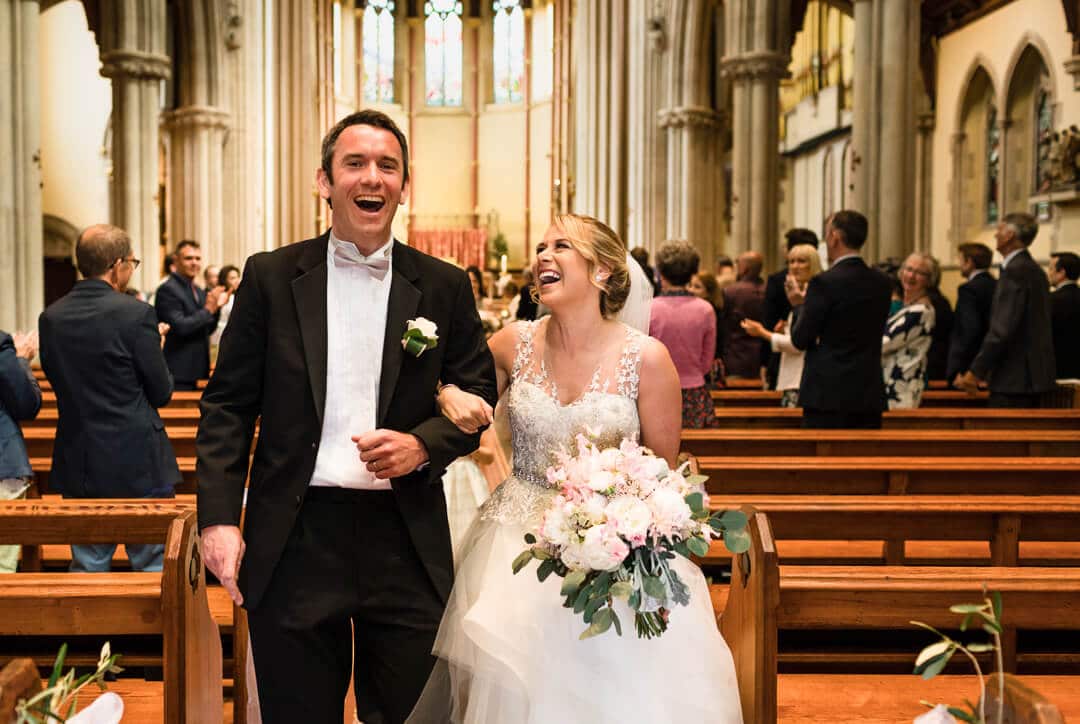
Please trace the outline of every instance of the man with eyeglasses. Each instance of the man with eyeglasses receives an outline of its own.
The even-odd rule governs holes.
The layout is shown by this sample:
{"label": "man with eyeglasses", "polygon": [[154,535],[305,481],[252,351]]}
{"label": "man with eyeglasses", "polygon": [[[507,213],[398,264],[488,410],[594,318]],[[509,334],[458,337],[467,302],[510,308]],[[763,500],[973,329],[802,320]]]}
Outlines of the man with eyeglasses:
{"label": "man with eyeglasses", "polygon": [[[157,409],[169,403],[174,385],[161,349],[167,325],[160,326],[153,307],[122,292],[140,261],[133,257],[131,240],[121,228],[103,224],[90,227],[81,233],[76,246],[76,263],[83,277],[68,294],[48,307],[39,318],[41,364],[56,394],[59,414],[48,489],[69,498],[171,498],[181,477],[173,451]],[[116,544],[72,545],[71,571],[109,571]],[[162,570],[163,545],[125,544],[128,557],[135,570]]]}

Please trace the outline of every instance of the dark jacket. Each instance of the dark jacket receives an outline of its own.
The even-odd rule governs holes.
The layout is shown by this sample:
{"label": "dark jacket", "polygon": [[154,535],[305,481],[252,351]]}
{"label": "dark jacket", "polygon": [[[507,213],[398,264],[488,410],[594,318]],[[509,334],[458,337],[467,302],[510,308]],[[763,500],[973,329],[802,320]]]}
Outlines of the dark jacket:
{"label": "dark jacket", "polygon": [[988,380],[991,392],[1012,395],[1029,395],[1042,393],[1054,388],[1055,372],[1054,351],[1052,338],[1049,285],[1045,273],[1026,249],[1019,252],[1001,272],[993,298],[989,328],[971,369],[978,378]]}
{"label": "dark jacket", "polygon": [[188,385],[209,376],[210,351],[209,336],[216,329],[218,314],[209,312],[204,306],[206,301],[206,291],[192,284],[174,271],[159,287],[155,296],[155,305],[158,319],[170,325],[164,348],[164,354],[168,367],[176,381]]}
{"label": "dark jacket", "polygon": [[520,291],[516,319],[521,320],[536,320],[538,309],[538,303],[532,298],[533,284],[527,284]]}
{"label": "dark jacket", "polygon": [[934,309],[935,319],[934,325],[931,335],[931,346],[927,354],[927,378],[931,380],[947,380],[949,350],[952,331],[954,324],[954,312],[948,300],[937,288],[928,290],[928,296]]}
{"label": "dark jacket", "polygon": [[[313,239],[249,257],[220,346],[217,364],[201,401],[201,419],[197,439],[199,529],[218,524],[239,525],[248,472],[250,447],[256,420],[261,420],[250,473],[244,531],[247,547],[238,580],[247,607],[254,610],[266,589],[307,492],[315,466],[325,404],[327,367],[327,234]],[[496,403],[495,371],[465,272],[395,241],[378,399],[377,427],[416,434],[428,449],[429,466],[392,481],[393,493],[422,564],[444,601],[450,593],[453,567],[442,474],[449,463],[477,448],[479,435],[465,435],[437,411],[435,392],[440,379]],[[408,320],[423,316],[437,324],[438,345],[417,358],[406,355],[400,342]]]}
{"label": "dark jacket", "polygon": [[37,415],[41,405],[41,395],[39,387],[30,369],[29,361],[17,356],[12,336],[0,331],[0,479],[29,477],[33,475],[22,433],[18,421],[32,419]]}
{"label": "dark jacket", "polygon": [[[788,273],[786,267],[768,276],[766,282],[762,324],[769,332],[774,330],[778,322],[786,320],[791,311],[791,306],[783,286]],[[780,354],[772,352],[771,344],[767,341],[762,340],[761,348],[762,352],[762,362],[767,366],[769,387],[775,389],[779,366]]]}
{"label": "dark jacket", "polygon": [[49,486],[69,497],[168,497],[182,478],[157,408],[168,404],[174,387],[162,353],[154,309],[98,280],[84,280],[43,312],[39,320],[41,364],[56,393],[59,415]]}
{"label": "dark jacket", "polygon": [[1052,317],[1052,333],[1056,363],[1056,375],[1057,379],[1072,378],[1080,378],[1080,288],[1074,283],[1058,289],[1051,294]]}
{"label": "dark jacket", "polygon": [[791,335],[793,346],[806,352],[799,400],[802,406],[825,411],[854,412],[875,412],[885,410],[886,404],[881,360],[883,334],[889,310],[892,284],[884,274],[868,267],[860,257],[851,257],[837,263],[827,271],[812,278],[808,286],[805,303],[794,311]]}
{"label": "dark jacket", "polygon": [[722,313],[723,360],[727,376],[758,378],[762,364],[761,340],[748,334],[741,328],[740,323],[744,319],[762,320],[765,291],[765,284],[759,278],[752,280],[746,279],[735,282],[724,289],[724,305]]}
{"label": "dark jacket", "polygon": [[992,302],[997,280],[988,272],[976,275],[958,288],[957,301],[954,318],[954,324],[950,341],[947,371],[947,378],[951,383],[957,375],[966,372],[977,354],[988,329]]}

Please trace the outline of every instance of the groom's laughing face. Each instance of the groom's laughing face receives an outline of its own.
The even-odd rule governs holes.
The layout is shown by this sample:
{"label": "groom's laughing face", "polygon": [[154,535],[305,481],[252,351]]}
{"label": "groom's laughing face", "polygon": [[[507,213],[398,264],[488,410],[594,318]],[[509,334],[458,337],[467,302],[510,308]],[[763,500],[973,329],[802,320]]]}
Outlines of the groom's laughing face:
{"label": "groom's laughing face", "polygon": [[398,206],[406,201],[408,196],[408,182],[404,180],[404,170],[401,147],[393,133],[387,130],[367,125],[352,125],[342,131],[335,144],[332,166],[332,179],[320,168],[317,178],[320,194],[332,205],[332,224],[336,238],[357,244],[362,253],[370,253],[389,240],[391,225]]}

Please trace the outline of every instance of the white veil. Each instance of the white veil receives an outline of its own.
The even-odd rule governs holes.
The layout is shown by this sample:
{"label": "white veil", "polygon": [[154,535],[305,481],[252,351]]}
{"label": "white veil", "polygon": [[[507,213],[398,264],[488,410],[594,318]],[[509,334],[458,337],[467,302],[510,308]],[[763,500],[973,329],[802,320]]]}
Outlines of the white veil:
{"label": "white veil", "polygon": [[649,335],[650,311],[654,290],[652,284],[639,264],[627,253],[627,264],[631,280],[629,294],[625,304],[616,316],[617,320],[635,328],[644,334]]}

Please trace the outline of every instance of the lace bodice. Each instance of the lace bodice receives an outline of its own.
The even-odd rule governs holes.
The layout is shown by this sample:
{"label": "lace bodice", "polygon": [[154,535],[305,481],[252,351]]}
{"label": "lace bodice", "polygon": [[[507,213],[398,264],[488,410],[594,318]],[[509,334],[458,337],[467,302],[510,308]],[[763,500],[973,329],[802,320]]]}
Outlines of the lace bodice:
{"label": "lace bodice", "polygon": [[513,473],[493,494],[481,510],[481,518],[510,523],[534,523],[555,492],[546,481],[546,469],[557,461],[556,451],[574,452],[578,433],[586,433],[602,447],[617,446],[624,438],[639,439],[640,431],[637,403],[642,334],[628,326],[622,349],[598,365],[588,386],[578,399],[565,405],[559,402],[557,383],[549,374],[542,356],[537,353],[537,340],[544,332],[546,320],[519,324],[520,334],[508,392],[508,416],[512,435]]}

